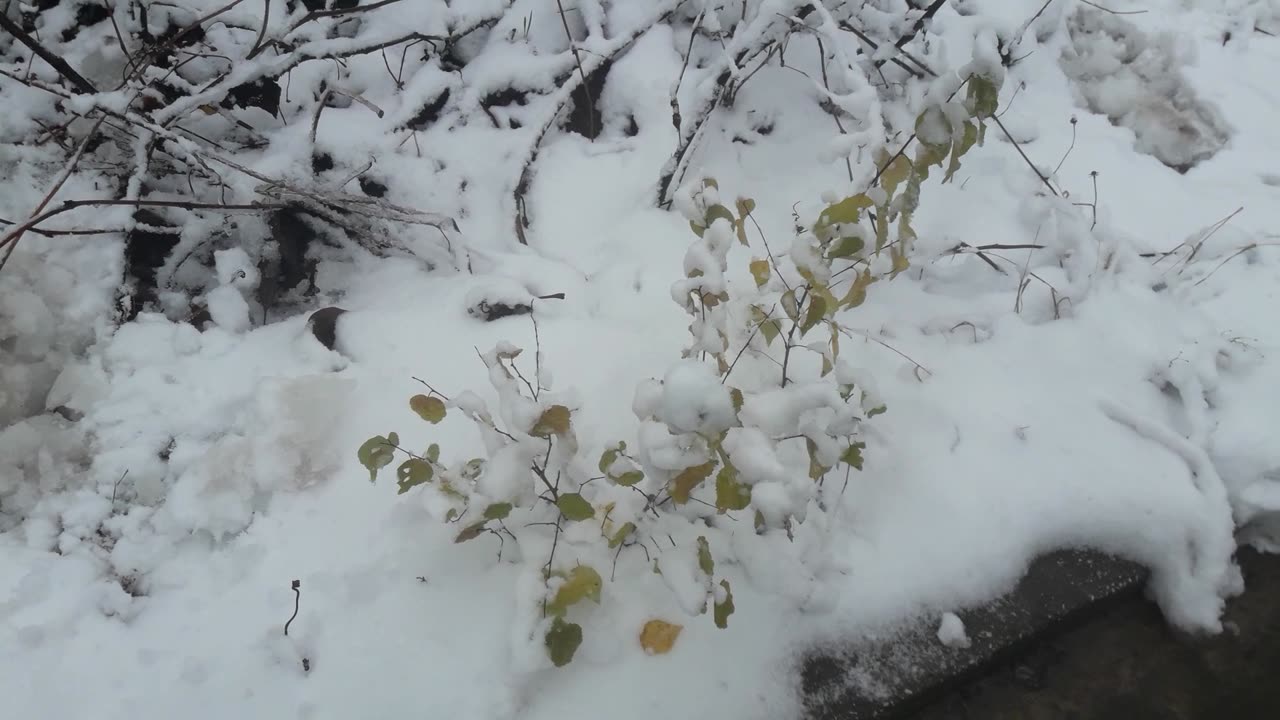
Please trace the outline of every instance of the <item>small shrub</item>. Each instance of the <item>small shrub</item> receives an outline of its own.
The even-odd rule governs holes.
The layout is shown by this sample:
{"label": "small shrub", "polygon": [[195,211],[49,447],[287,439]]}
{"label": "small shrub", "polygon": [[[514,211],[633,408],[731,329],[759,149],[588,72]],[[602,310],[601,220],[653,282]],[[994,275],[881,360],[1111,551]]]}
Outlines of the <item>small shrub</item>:
{"label": "small shrub", "polygon": [[[481,433],[486,456],[446,463],[437,444],[419,453],[403,447],[396,433],[370,438],[357,453],[372,478],[403,455],[396,471],[399,492],[424,492],[445,521],[458,526],[455,543],[496,536],[500,558],[509,539],[521,547],[548,547],[546,556],[525,561],[540,569],[541,587],[535,626],[552,665],[569,664],[584,638],[580,618],[604,597],[604,565],[627,549],[640,549],[689,615],[711,613],[715,626],[726,628],[735,606],[730,581],[716,577],[716,557],[731,556],[725,537],[742,530],[733,514],[746,512],[753,533],[791,538],[813,513],[823,513],[863,462],[862,424],[886,409],[841,354],[841,337],[858,337],[838,317],[863,303],[872,284],[906,270],[915,233],[911,223],[922,185],[934,167],[945,167],[944,182],[953,176],[964,153],[983,140],[985,119],[993,115],[997,86],[988,77],[970,76],[965,100],[928,107],[918,118],[915,154],[881,152],[877,187],[827,204],[815,217],[803,222],[785,254],[774,253],[762,235],[756,248],[749,231],[756,202],[745,197],[726,203],[715,179],[705,179],[681,191],[676,201],[696,237],[685,255],[684,278],[673,285],[672,296],[690,314],[691,343],[663,378],[639,385],[633,405],[638,421],[635,437],[591,452],[579,447],[574,425],[579,403],[572,394],[554,394],[542,378],[540,347],[531,378],[518,365],[523,350],[504,342],[481,356],[497,399],[496,417],[485,400],[470,391],[449,397],[430,386],[408,404],[426,423],[437,424],[456,411],[470,420]],[[681,626],[656,620],[647,625],[640,643],[651,652],[669,649]],[[755,252],[744,265],[753,281],[732,286],[727,277],[735,243]],[[779,373],[734,374],[746,355],[773,357]],[[804,351],[822,359],[816,371],[800,372],[794,357]],[[845,479],[837,491],[827,481],[835,474]],[[550,536],[550,542],[525,543],[531,535]],[[670,541],[665,551],[655,537]]]}

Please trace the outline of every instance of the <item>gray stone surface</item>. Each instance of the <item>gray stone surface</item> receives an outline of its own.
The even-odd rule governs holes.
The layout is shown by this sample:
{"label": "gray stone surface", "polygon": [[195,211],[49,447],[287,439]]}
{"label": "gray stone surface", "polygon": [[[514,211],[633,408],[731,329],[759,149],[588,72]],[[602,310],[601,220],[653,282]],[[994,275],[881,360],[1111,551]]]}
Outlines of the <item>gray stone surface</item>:
{"label": "gray stone surface", "polygon": [[[1043,642],[1045,637],[1100,614],[1124,599],[1139,596],[1147,574],[1141,567],[1129,562],[1091,551],[1067,550],[1045,555],[1034,562],[1013,592],[986,606],[959,613],[972,644],[966,649],[945,648],[936,637],[937,618],[923,618],[907,625],[894,636],[817,652],[802,661],[802,684],[808,717],[817,720],[867,720],[905,716],[970,681],[987,673]],[[1033,665],[1023,670],[1027,682],[1035,684],[1040,673]]]}

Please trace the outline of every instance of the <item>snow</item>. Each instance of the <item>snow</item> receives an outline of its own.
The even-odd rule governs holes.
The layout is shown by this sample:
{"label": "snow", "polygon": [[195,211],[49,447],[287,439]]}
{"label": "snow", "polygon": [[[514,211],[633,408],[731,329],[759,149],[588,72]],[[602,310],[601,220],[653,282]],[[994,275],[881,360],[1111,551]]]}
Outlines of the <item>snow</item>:
{"label": "snow", "polygon": [[[739,3],[685,3],[674,12],[736,35],[698,44],[677,95],[685,125],[673,128],[669,107],[690,35],[665,24],[641,35],[615,63],[600,101],[605,130],[595,141],[553,129],[541,146],[528,195],[529,247],[514,238],[512,192],[553,95],[492,108],[501,132],[479,103],[493,89],[540,86],[575,66],[551,2],[518,1],[473,64],[449,73],[409,52],[402,92],[380,57],[298,65],[278,120],[240,110],[271,142],[236,156],[258,172],[335,187],[364,167],[391,187],[388,201],[458,218],[456,235],[406,225],[403,257],[317,247],[316,290],[262,324],[259,220],[241,215],[233,226],[186,214],[175,260],[158,270],[173,294],[122,324],[114,295],[126,261],[122,234],[25,236],[0,273],[0,690],[13,717],[88,718],[360,717],[565,718],[607,705],[611,717],[799,717],[796,657],[811,646],[880,635],[903,622],[936,622],[944,646],[967,646],[961,613],[1010,589],[1039,552],[1087,545],[1151,568],[1150,592],[1174,625],[1219,632],[1224,601],[1248,589],[1231,559],[1237,542],[1280,550],[1280,335],[1273,317],[1280,272],[1274,76],[1280,41],[1250,26],[1280,28],[1280,5],[1268,1],[1107,3],[1140,14],[1113,16],[1077,3],[1031,1],[977,0],[944,6],[912,53],[939,71],[993,62],[996,37],[1014,43],[999,111],[1020,150],[992,126],[950,183],[923,187],[911,270],[871,285],[866,303],[846,314],[835,378],[869,392],[857,413],[824,381],[772,386],[778,363],[745,352],[726,383],[696,352],[723,343],[711,325],[684,313],[689,289],[754,289],[747,262],[766,253],[752,222],[750,249],[720,220],[699,240],[688,228],[712,204],[749,196],[771,252],[816,264],[793,236],[793,211],[807,217],[850,192],[882,136],[896,149],[928,99],[943,100],[960,82],[952,71],[912,89],[902,103],[881,101],[866,73],[836,72],[830,93],[857,118],[885,117],[841,133],[813,99],[826,96],[811,35],[755,74],[698,134],[671,211],[653,209],[658,177],[736,49],[783,29],[765,18],[738,28]],[[754,532],[750,510],[719,515],[694,501],[669,515],[652,542],[606,552],[585,543],[598,527],[644,514],[645,491],[583,483],[598,516],[566,530],[557,569],[588,562],[605,578],[602,602],[572,609],[586,639],[571,665],[553,670],[545,658],[541,565],[553,538],[532,528],[516,542],[489,535],[455,545],[460,526],[440,522],[456,503],[423,487],[397,497],[393,465],[372,485],[355,452],[367,438],[394,430],[415,453],[436,442],[451,468],[487,457],[477,491],[536,510],[540,500],[524,469],[546,446],[507,443],[466,416],[526,432],[550,405],[567,405],[585,461],[565,465],[578,483],[590,479],[603,449],[629,443],[607,472],[686,469],[716,432],[766,522],[796,518],[790,532]],[[22,142],[58,117],[52,96],[0,78],[0,219],[25,220],[67,159],[55,145]],[[396,3],[362,16],[361,43],[396,36],[406,27],[465,27],[506,3]],[[581,3],[576,42],[602,54],[673,2]],[[83,29],[66,56],[104,88],[122,66],[109,22]],[[866,442],[864,470],[831,477],[814,493],[804,438],[828,461],[845,449],[831,437],[856,428]],[[313,174],[308,136],[321,80],[360,94],[387,112],[381,119],[357,102],[323,111],[316,140],[337,167]],[[737,607],[726,631],[714,627],[694,539],[703,534],[716,561],[711,599],[727,578]],[[242,3],[208,31],[225,53],[253,40],[262,4]],[[41,227],[123,229],[130,216],[114,208],[77,208]],[[863,8],[863,30],[890,43],[910,28],[895,2]],[[418,377],[449,396],[449,417],[430,426],[408,408]],[[341,354],[324,349],[305,326],[308,311],[338,304]],[[636,636],[653,618],[685,625],[670,654],[646,655]],[[523,348],[517,362],[540,396],[521,400],[522,384],[481,361],[492,348]],[[54,200],[106,196],[108,169],[76,172]],[[526,313],[483,323],[467,309],[562,292]],[[224,3],[184,0],[182,10],[158,4],[150,20],[156,30]],[[436,121],[410,132],[404,125],[447,88],[452,99]],[[352,44],[307,28],[289,36],[318,53]],[[217,83],[256,78],[281,62],[267,52]],[[227,67],[205,57],[183,79],[202,89]],[[797,349],[792,367],[816,380],[821,355]],[[807,3],[768,0],[767,18],[796,15]],[[57,8],[41,37],[56,37],[73,19]],[[273,1],[270,32],[282,35],[293,20]],[[228,192],[248,193],[260,183],[227,172]],[[1050,198],[1020,151],[1068,198]],[[67,104],[82,109],[122,101],[108,93]],[[957,244],[1043,246],[955,253]],[[188,307],[206,307],[211,323],[181,322]],[[33,76],[55,84],[57,73],[35,62]],[[752,391],[738,413],[729,386]],[[223,128],[218,114],[191,127]],[[729,338],[731,361],[747,336]]]}
{"label": "snow", "polygon": [[957,649],[968,648],[971,643],[962,620],[955,613],[947,612],[943,614],[936,634],[940,642],[948,648]]}

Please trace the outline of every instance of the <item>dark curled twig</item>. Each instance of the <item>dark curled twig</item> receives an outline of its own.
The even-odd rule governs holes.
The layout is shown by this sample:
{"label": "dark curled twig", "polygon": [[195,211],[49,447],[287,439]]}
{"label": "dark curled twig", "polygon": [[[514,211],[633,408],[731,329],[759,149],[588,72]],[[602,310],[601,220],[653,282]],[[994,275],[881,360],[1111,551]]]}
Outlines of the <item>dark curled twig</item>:
{"label": "dark curled twig", "polygon": [[291,588],[295,593],[295,607],[292,615],[285,624],[284,629],[284,635],[288,637],[289,628],[291,624],[296,618],[299,611],[300,603],[300,580],[295,579],[291,583]]}

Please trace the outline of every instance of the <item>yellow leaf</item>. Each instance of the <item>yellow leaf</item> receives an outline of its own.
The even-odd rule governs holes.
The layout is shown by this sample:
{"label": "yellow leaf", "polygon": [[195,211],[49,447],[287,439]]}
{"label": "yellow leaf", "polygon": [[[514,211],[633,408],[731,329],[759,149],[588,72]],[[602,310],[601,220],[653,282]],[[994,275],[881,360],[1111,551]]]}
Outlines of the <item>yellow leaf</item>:
{"label": "yellow leaf", "polygon": [[568,433],[570,428],[571,415],[569,409],[562,405],[554,405],[544,411],[529,433],[536,437],[548,437],[552,435],[564,435]]}
{"label": "yellow leaf", "polygon": [[708,478],[715,469],[714,460],[700,465],[689,467],[680,472],[671,482],[670,495],[677,504],[683,504],[689,501],[691,491]]}
{"label": "yellow leaf", "polygon": [[762,287],[769,281],[771,274],[771,270],[768,261],[763,259],[755,259],[750,262],[749,267],[751,273],[755,280],[757,287]]}
{"label": "yellow leaf", "polygon": [[433,424],[437,424],[443,420],[446,415],[446,407],[443,401],[437,397],[418,394],[411,397],[409,403],[411,409],[423,419]]}
{"label": "yellow leaf", "polygon": [[858,307],[866,300],[868,287],[877,280],[868,270],[864,270],[861,274],[857,275],[849,290],[840,302],[840,306],[847,309]]}
{"label": "yellow leaf", "polygon": [[883,171],[880,178],[880,183],[886,192],[891,196],[898,186],[909,177],[911,169],[911,164],[905,155],[898,155]]}
{"label": "yellow leaf", "polygon": [[671,650],[684,626],[657,619],[653,619],[647,622],[642,628],[639,638],[642,648],[650,655],[667,653]]}

